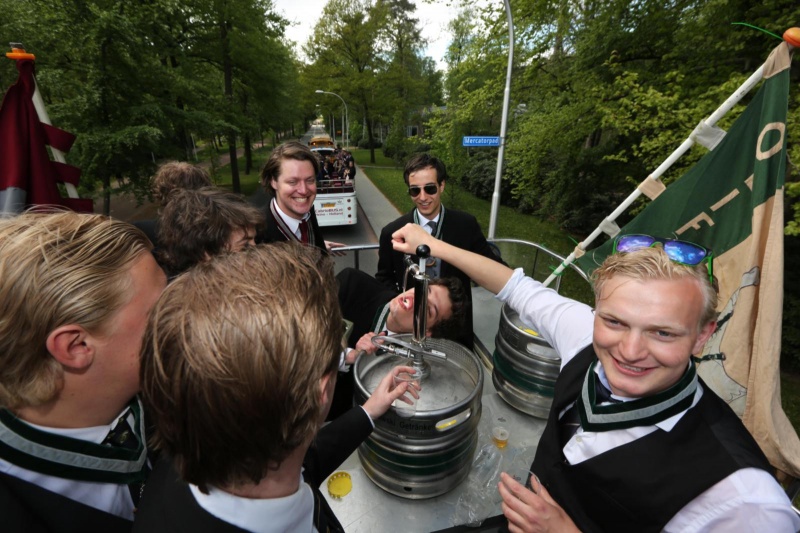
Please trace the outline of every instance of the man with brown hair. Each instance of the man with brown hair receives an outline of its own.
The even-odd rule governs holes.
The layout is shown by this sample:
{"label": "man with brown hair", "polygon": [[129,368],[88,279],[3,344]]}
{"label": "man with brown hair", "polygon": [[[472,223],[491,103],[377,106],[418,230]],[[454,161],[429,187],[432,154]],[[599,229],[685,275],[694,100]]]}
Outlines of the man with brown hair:
{"label": "man with brown hair", "polygon": [[393,388],[392,377],[407,366],[394,368],[380,383],[368,401],[319,430],[331,404],[342,343],[342,320],[336,296],[332,261],[315,248],[289,243],[280,243],[216,257],[192,269],[170,285],[154,309],[144,342],[141,367],[143,398],[154,425],[153,445],[169,457],[154,469],[134,529],[141,532],[254,531],[343,531],[317,487],[372,432],[372,421],[387,411],[392,402],[407,392],[406,385]]}
{"label": "man with brown hair", "polygon": [[175,191],[160,215],[159,240],[162,246],[157,252],[157,256],[169,275],[174,277],[195,265],[223,252],[236,252],[255,245],[254,239],[257,228],[263,224],[264,218],[262,211],[251,205],[240,195],[212,187],[207,187],[196,190],[183,190]]}
{"label": "man with brown hair", "polygon": [[457,266],[511,307],[560,353],[562,363],[547,424],[537,448],[527,489],[504,473],[498,487],[511,531],[798,531],[800,522],[784,492],[772,476],[769,462],[737,416],[697,375],[691,355],[698,354],[715,329],[717,297],[709,250],[693,243],[641,235],[621,236],[615,242],[616,254],[609,256],[594,273],[596,309],[557,294],[524,274],[429,237],[427,233],[409,224],[393,235],[395,248],[402,251],[414,250],[421,243],[430,245],[432,254]]}
{"label": "man with brown hair", "polygon": [[144,234],[131,225],[99,215],[29,213],[0,221],[0,426],[0,511],[4,531],[129,531],[147,471],[147,459],[142,410],[136,395],[138,391],[139,350],[149,312],[166,285],[166,277],[150,254],[151,244]]}
{"label": "man with brown hair", "polygon": [[345,245],[324,240],[313,207],[317,191],[316,179],[320,171],[320,163],[317,157],[307,146],[295,141],[289,141],[274,148],[261,172],[261,183],[270,199],[267,209],[265,230],[257,234],[256,243],[291,241],[317,246],[324,252],[330,252],[332,248]]}
{"label": "man with brown hair", "polygon": [[[207,172],[202,168],[186,162],[171,161],[161,165],[150,180],[150,191],[155,202],[163,208],[167,203],[172,192],[177,190],[188,189],[192,190],[212,186],[213,182]],[[158,218],[132,222],[135,226],[144,232],[157,249],[159,247],[158,238]]]}

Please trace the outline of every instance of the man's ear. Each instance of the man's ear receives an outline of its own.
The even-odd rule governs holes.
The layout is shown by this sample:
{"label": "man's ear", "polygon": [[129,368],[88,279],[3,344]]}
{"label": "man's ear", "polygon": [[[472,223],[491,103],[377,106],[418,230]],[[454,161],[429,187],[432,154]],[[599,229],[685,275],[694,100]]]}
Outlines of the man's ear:
{"label": "man's ear", "polygon": [[702,352],[704,346],[708,340],[713,334],[716,331],[717,323],[716,321],[712,321],[706,325],[701,329],[692,351],[692,354],[696,355]]}
{"label": "man's ear", "polygon": [[93,362],[95,351],[90,339],[89,333],[81,326],[74,324],[69,324],[57,328],[50,333],[46,340],[46,347],[49,353],[64,367],[76,370],[81,370],[89,367]]}
{"label": "man's ear", "polygon": [[440,185],[440,193],[443,192],[444,192],[446,181],[447,180],[443,180]]}
{"label": "man's ear", "polygon": [[[338,372],[337,368],[321,377],[320,381],[320,404],[325,408],[331,403],[335,387],[336,379]],[[327,408],[326,413],[327,415]]]}

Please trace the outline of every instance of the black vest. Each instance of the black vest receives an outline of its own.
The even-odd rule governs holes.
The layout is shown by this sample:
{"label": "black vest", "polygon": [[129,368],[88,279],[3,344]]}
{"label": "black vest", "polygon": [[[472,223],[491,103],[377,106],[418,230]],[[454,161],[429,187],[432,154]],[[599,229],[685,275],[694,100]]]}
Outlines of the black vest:
{"label": "black vest", "polygon": [[701,400],[684,414],[672,430],[668,432],[658,429],[644,437],[606,452],[576,465],[568,465],[558,441],[558,415],[579,396],[585,374],[596,357],[591,344],[564,367],[555,385],[554,398],[547,425],[540,440],[531,469],[583,532],[598,531],[660,531],[687,504],[707,489],[739,469],[753,467],[772,472],[768,461],[750,434],[733,411],[700,380],[704,389]]}

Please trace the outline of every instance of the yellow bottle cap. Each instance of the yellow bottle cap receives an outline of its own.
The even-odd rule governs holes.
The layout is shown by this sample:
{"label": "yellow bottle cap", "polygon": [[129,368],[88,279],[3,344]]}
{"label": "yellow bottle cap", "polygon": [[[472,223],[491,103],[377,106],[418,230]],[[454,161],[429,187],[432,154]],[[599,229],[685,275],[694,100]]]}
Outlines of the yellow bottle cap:
{"label": "yellow bottle cap", "polygon": [[329,495],[334,499],[339,500],[351,492],[352,488],[352,483],[351,476],[346,472],[335,472],[328,480],[327,484]]}

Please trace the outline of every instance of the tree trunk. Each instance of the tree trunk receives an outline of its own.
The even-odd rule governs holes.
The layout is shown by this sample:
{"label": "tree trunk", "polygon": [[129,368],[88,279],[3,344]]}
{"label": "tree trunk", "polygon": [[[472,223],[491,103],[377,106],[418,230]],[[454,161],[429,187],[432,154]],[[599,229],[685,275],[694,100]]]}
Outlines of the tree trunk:
{"label": "tree trunk", "polygon": [[252,151],[250,134],[245,132],[243,140],[244,153],[245,157],[245,174],[248,175],[250,174],[252,167]]}
{"label": "tree trunk", "polygon": [[111,196],[110,175],[107,174],[102,177],[103,189],[103,214],[110,217],[110,202]]}
{"label": "tree trunk", "polygon": [[[229,107],[231,113],[234,105],[232,83],[232,61],[230,49],[230,43],[228,35],[229,25],[228,21],[222,21],[220,24],[222,48],[224,83],[224,89],[227,102]],[[235,193],[241,193],[236,143],[236,132],[231,128],[227,133],[229,148],[230,166],[232,182],[232,188]]]}
{"label": "tree trunk", "polygon": [[365,120],[367,125],[368,135],[368,140],[370,151],[370,163],[374,165],[376,161],[375,157],[374,140],[372,120],[370,114],[366,99],[364,99]]}

